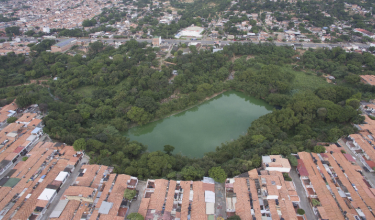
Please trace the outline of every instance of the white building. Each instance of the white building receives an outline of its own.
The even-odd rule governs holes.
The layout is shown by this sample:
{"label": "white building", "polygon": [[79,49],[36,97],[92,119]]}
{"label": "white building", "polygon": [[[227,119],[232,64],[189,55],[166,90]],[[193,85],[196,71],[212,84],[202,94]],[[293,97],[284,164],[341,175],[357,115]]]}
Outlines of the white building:
{"label": "white building", "polygon": [[191,26],[182,30],[182,31],[175,35],[175,38],[186,37],[190,37],[201,38],[202,36],[201,34],[204,30],[204,28],[196,26]]}
{"label": "white building", "polygon": [[48,27],[43,27],[43,32],[46,33],[50,33],[50,28]]}
{"label": "white building", "polygon": [[262,166],[265,170],[272,171],[276,171],[289,173],[291,169],[290,163],[289,163],[288,159],[280,157],[282,156],[280,155],[272,155],[268,156],[262,156]]}

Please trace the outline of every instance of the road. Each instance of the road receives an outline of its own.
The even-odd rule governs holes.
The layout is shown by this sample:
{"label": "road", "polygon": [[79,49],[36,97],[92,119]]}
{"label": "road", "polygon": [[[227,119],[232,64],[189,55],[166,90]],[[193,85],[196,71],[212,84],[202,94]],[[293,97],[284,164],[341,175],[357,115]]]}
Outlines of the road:
{"label": "road", "polygon": [[79,174],[79,170],[81,169],[82,163],[87,163],[89,160],[90,159],[86,156],[84,156],[81,161],[76,167],[73,172],[68,178],[61,188],[60,189],[59,193],[58,193],[49,206],[45,213],[40,220],[47,220],[52,212],[55,208],[59,201],[61,197],[65,191],[75,180]]}
{"label": "road", "polygon": [[317,218],[313,212],[306,195],[304,187],[303,188],[302,183],[295,169],[296,168],[292,168],[289,174],[295,184],[296,190],[300,199],[300,208],[302,208],[305,212],[305,214],[308,220],[317,220]]}
{"label": "road", "polygon": [[[350,44],[344,44],[323,43],[301,42],[272,42],[277,46],[290,46],[293,44],[303,44],[303,47],[306,48],[330,47],[335,46],[339,47],[344,46]],[[185,43],[191,42],[191,40],[189,39],[162,39],[163,42],[166,43],[172,44]],[[115,41],[118,42],[125,42],[130,40],[132,39],[110,39],[102,38],[101,41],[112,43]],[[200,40],[196,40],[196,42],[199,42],[203,44],[213,45],[215,41],[219,41],[217,40],[207,39],[204,39]],[[260,43],[257,41],[220,41],[220,43],[229,44],[231,44],[236,42],[243,43],[247,43],[252,42],[256,44]],[[367,48],[370,46],[369,45],[360,43],[350,43],[352,44],[360,47]],[[31,41],[35,41],[38,39],[25,37],[19,37],[22,41],[26,40]],[[146,42],[151,43],[153,39],[136,39],[137,41],[142,42]],[[94,39],[86,38],[78,38],[78,40],[86,42],[89,42]],[[63,38],[57,38],[55,39],[61,41],[68,39],[67,37]],[[0,39],[7,39],[9,38],[4,37],[0,37]]]}

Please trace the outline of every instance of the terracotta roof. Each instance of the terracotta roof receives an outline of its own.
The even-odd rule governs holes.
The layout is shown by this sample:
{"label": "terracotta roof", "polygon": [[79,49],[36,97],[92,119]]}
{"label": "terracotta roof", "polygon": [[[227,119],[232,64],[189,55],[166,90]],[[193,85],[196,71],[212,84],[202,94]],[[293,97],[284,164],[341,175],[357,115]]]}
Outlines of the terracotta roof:
{"label": "terracotta roof", "polygon": [[138,213],[142,215],[144,217],[146,217],[147,212],[150,200],[150,198],[142,198],[140,206],[138,210]]}
{"label": "terracotta roof", "polygon": [[166,191],[168,183],[168,180],[160,179],[156,179],[155,182],[155,190],[153,194],[151,196],[149,205],[148,209],[153,209],[158,211],[162,211],[164,203]]}
{"label": "terracotta roof", "polygon": [[235,206],[236,214],[237,215],[242,219],[251,219],[251,213],[249,212],[251,205],[250,207],[249,194],[247,184],[247,182],[245,178],[235,178],[235,183],[234,181],[233,188],[235,194],[236,192],[237,201]]}
{"label": "terracotta roof", "polygon": [[207,219],[206,210],[205,196],[203,188],[203,182],[199,181],[195,181],[194,183],[193,181],[193,189],[194,193],[192,205],[191,218],[192,219],[206,220]]}
{"label": "terracotta roof", "polygon": [[181,181],[180,184],[184,192],[184,195],[182,200],[181,211],[181,220],[186,220],[188,219],[188,215],[189,199],[190,189],[191,181]]}
{"label": "terracotta roof", "polygon": [[297,169],[300,175],[303,176],[309,176],[309,174],[304,164],[303,160],[299,159],[297,160],[298,162]]}
{"label": "terracotta roof", "polygon": [[170,212],[172,211],[173,207],[174,197],[175,193],[176,185],[177,182],[173,180],[170,180],[169,185],[168,195],[166,199],[165,211]]}
{"label": "terracotta roof", "polygon": [[87,198],[88,196],[93,194],[94,190],[94,189],[90,187],[80,186],[69,186],[69,188],[65,190],[64,194],[63,194],[62,198],[65,198],[65,196],[79,196]]}

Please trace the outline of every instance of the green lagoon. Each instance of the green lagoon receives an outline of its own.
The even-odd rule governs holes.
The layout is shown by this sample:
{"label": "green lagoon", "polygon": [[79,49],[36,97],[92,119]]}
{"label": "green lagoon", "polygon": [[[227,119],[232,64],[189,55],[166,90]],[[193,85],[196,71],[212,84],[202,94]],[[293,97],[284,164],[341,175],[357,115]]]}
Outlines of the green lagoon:
{"label": "green lagoon", "polygon": [[148,151],[163,151],[163,145],[171,145],[175,147],[173,154],[179,153],[191,157],[202,158],[205,152],[215,151],[216,147],[222,143],[236,139],[241,135],[245,135],[252,122],[261,116],[271,112],[274,107],[261,100],[247,96],[240,92],[232,91],[227,91],[210,100],[190,109],[167,118],[144,125],[135,127],[126,132],[125,136],[142,143],[148,146]]}

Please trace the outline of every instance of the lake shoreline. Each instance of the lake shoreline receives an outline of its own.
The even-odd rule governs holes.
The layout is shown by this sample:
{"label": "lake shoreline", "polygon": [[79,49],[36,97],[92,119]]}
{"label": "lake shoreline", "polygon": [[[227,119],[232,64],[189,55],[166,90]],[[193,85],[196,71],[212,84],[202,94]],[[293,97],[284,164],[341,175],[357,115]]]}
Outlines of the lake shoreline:
{"label": "lake shoreline", "polygon": [[183,110],[174,112],[161,120],[157,120],[141,126],[134,127],[123,135],[133,141],[133,140],[148,146],[148,152],[163,151],[163,146],[170,145],[175,147],[174,153],[179,153],[190,158],[201,158],[205,153],[213,151],[224,142],[236,140],[241,136],[246,135],[248,128],[254,120],[272,111],[272,107],[263,100],[254,97],[250,97],[239,91],[231,90],[229,91],[222,91],[202,99],[200,102]]}
{"label": "lake shoreline", "polygon": [[[214,95],[207,97],[203,100],[198,102],[197,104],[188,107],[188,108],[181,110],[178,111],[161,118],[157,118],[151,121],[150,120],[147,124],[143,124],[146,125],[150,123],[165,119],[180,113],[186,111],[199,105],[214,98],[219,95],[227,91],[232,91],[230,90],[224,90],[218,93],[215,93]],[[134,124],[127,129],[129,130],[135,127],[142,126],[135,123],[136,124]]]}

